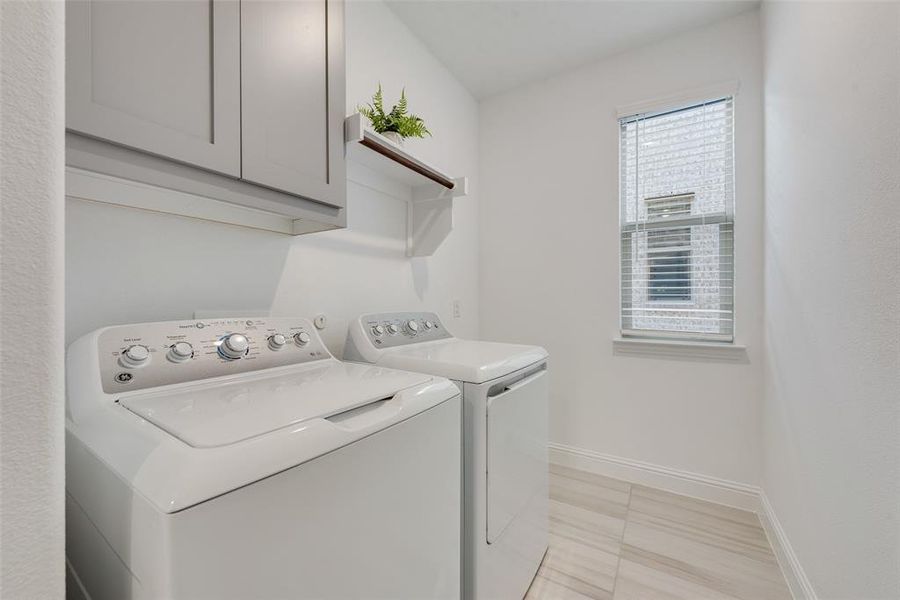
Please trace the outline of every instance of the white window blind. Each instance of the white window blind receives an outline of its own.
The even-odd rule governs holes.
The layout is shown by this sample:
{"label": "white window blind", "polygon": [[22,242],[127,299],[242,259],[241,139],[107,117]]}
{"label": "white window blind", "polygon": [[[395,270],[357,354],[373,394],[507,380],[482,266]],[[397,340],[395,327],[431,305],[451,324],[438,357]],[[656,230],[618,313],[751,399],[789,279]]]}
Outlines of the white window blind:
{"label": "white window blind", "polygon": [[677,338],[734,341],[734,243],[733,98],[727,97],[671,111],[640,114],[620,119],[621,327],[623,336]]}

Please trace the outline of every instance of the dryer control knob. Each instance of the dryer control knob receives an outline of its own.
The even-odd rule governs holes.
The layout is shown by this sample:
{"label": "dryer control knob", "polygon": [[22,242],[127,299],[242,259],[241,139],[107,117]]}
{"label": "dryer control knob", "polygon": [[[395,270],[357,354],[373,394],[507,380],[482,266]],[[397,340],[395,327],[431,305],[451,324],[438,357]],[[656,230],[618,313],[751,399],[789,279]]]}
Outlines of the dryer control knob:
{"label": "dryer control knob", "polygon": [[419,332],[419,325],[417,321],[413,320],[406,321],[406,327],[409,332],[414,335]]}
{"label": "dryer control knob", "polygon": [[391,324],[387,325],[387,330],[389,334],[394,335],[398,333],[399,332],[399,328],[395,324],[391,323]]}
{"label": "dryer control knob", "polygon": [[305,332],[300,332],[294,335],[294,339],[297,344],[301,346],[305,346],[307,344],[311,341],[311,337],[309,333]]}
{"label": "dryer control knob", "polygon": [[193,355],[193,348],[191,344],[187,342],[177,342],[171,346],[167,354],[167,358],[173,362],[180,363],[189,360]]}
{"label": "dryer control knob", "polygon": [[277,333],[269,337],[268,344],[270,349],[275,351],[279,350],[286,345],[287,341],[286,337],[283,334]]}
{"label": "dryer control knob", "polygon": [[147,364],[150,360],[150,353],[148,348],[143,345],[132,345],[124,351],[120,358],[124,366],[131,367],[139,367]]}
{"label": "dryer control knob", "polygon": [[426,329],[429,330],[433,328],[434,326],[434,325],[431,321],[427,320],[426,320],[424,324]]}
{"label": "dryer control knob", "polygon": [[376,337],[384,335],[385,331],[385,328],[381,325],[376,325],[371,328],[372,333],[376,336]]}
{"label": "dryer control knob", "polygon": [[249,341],[247,337],[241,334],[236,333],[225,336],[218,345],[218,353],[224,358],[233,360],[242,358],[248,352],[249,346]]}

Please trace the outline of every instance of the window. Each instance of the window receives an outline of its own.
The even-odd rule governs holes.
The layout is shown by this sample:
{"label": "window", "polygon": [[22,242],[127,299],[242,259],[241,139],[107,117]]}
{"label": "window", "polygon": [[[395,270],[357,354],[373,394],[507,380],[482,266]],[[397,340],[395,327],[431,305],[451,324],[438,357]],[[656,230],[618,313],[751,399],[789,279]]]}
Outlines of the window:
{"label": "window", "polygon": [[[692,276],[690,268],[691,260],[691,227],[680,227],[669,230],[659,229],[647,230],[648,300],[652,302],[686,302],[691,300],[692,294],[691,286]],[[693,194],[670,197],[654,198],[646,200],[648,220],[659,221],[675,216],[683,216],[690,215],[693,201]]]}
{"label": "window", "polygon": [[733,100],[729,97],[665,112],[640,114],[620,119],[621,275],[621,335],[628,337],[667,337],[721,341],[733,341],[733,292],[734,272],[733,249]]}

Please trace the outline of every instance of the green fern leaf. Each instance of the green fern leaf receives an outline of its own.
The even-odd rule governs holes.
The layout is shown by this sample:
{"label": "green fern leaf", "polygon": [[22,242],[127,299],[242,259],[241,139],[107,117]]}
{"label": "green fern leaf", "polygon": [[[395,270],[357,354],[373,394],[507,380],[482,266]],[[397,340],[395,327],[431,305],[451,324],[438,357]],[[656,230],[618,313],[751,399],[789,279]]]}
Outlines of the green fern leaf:
{"label": "green fern leaf", "polygon": [[401,92],[401,96],[397,106],[396,107],[398,116],[403,116],[407,114],[408,103],[407,99],[405,95],[405,88],[403,88]]}
{"label": "green fern leaf", "polygon": [[374,96],[373,95],[374,108],[380,116],[384,116],[383,103],[383,92],[381,83],[379,82],[378,88]]}
{"label": "green fern leaf", "polygon": [[372,98],[372,103],[357,106],[357,111],[368,119],[373,129],[378,133],[391,132],[397,132],[403,137],[417,137],[421,138],[431,134],[420,117],[408,113],[408,101],[403,87],[398,103],[394,105],[389,113],[384,113],[383,100],[383,91],[381,83]]}

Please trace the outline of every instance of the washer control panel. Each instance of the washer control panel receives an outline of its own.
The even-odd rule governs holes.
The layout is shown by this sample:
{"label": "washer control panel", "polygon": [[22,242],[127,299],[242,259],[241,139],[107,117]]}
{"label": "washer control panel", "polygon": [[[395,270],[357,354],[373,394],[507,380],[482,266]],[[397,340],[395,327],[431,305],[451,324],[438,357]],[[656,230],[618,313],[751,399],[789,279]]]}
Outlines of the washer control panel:
{"label": "washer control panel", "polygon": [[383,313],[364,315],[360,320],[362,325],[371,344],[378,348],[387,348],[453,337],[447,331],[435,313],[421,312],[412,313],[404,312],[402,313]]}
{"label": "washer control panel", "polygon": [[213,377],[333,358],[310,321],[300,318],[233,318],[202,320],[161,322],[111,327],[102,332],[98,339],[99,365],[103,391],[112,393],[204,379]]}

